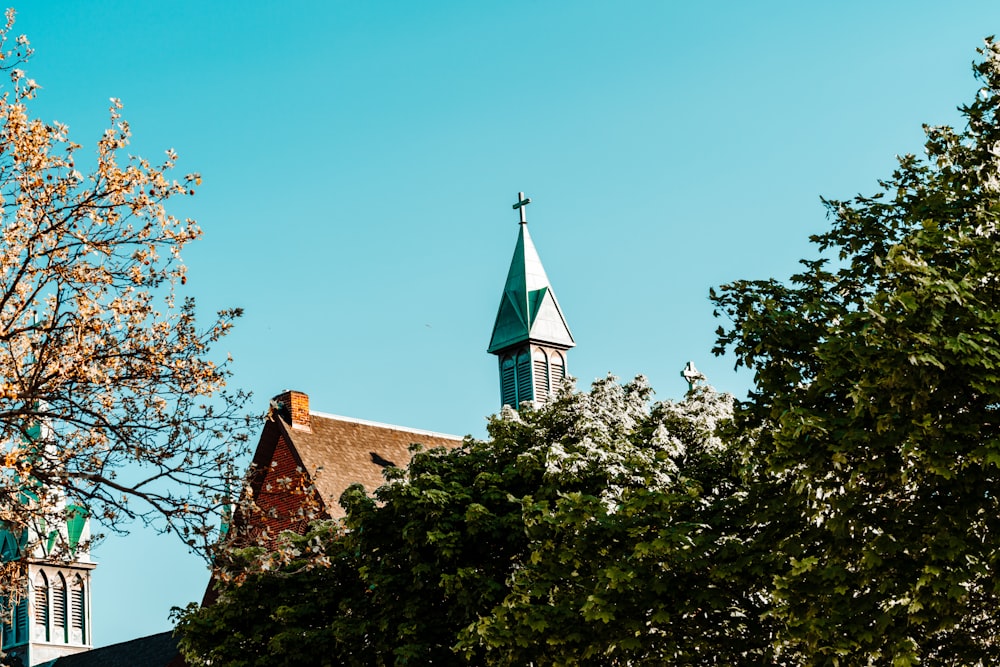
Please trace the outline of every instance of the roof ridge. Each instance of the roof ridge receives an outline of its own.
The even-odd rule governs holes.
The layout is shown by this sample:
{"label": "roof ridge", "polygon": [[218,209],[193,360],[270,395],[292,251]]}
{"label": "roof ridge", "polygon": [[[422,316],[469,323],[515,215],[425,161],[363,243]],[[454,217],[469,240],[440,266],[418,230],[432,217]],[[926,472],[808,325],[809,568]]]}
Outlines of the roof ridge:
{"label": "roof ridge", "polygon": [[460,441],[465,438],[455,435],[408,427],[344,416],[310,410],[309,415],[318,417],[357,424],[390,429],[403,432],[407,432],[425,436],[436,437]]}

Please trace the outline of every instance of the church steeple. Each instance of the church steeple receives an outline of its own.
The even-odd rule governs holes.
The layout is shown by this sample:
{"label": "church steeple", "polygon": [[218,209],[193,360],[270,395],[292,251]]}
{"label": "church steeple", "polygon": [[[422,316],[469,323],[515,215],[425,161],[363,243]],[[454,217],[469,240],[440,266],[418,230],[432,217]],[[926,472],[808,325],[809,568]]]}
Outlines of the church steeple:
{"label": "church steeple", "polygon": [[515,407],[524,401],[545,402],[566,375],[566,351],[575,345],[574,341],[528,231],[525,208],[531,201],[519,192],[519,200],[512,208],[520,210],[519,234],[497,315],[488,352],[498,356],[501,386],[501,403]]}

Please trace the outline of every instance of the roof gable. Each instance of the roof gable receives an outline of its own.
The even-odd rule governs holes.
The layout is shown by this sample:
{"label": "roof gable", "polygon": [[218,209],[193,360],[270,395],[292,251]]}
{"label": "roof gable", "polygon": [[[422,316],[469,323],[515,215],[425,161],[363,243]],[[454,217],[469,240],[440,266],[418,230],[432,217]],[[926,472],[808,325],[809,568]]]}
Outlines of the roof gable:
{"label": "roof gable", "polygon": [[575,343],[569,330],[554,293],[551,289],[543,289],[535,293],[538,294],[537,305],[533,311],[530,339],[549,343],[563,347],[573,347]]}

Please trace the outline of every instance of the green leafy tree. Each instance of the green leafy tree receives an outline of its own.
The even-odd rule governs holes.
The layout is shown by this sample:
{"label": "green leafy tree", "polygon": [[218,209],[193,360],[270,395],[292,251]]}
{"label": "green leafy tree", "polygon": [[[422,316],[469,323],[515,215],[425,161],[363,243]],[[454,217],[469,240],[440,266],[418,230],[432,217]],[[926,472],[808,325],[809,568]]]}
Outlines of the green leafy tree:
{"label": "green leafy tree", "polygon": [[268,571],[255,570],[247,580],[223,585],[216,605],[179,613],[178,633],[190,664],[264,665],[289,664],[278,649],[283,637],[306,633],[317,651],[304,662],[368,665],[437,664],[516,665],[714,664],[767,658],[772,632],[761,619],[766,581],[743,565],[754,528],[745,515],[746,495],[739,492],[741,459],[715,432],[730,420],[731,398],[701,388],[681,402],[650,403],[651,391],[642,378],[621,386],[611,378],[596,383],[589,393],[562,392],[552,404],[503,413],[489,422],[489,441],[468,440],[459,450],[417,453],[407,469],[390,471],[390,481],[369,498],[358,486],[345,493],[346,532],[292,539],[295,555],[322,550],[317,567],[305,568],[285,550],[263,557]]}
{"label": "green leafy tree", "polygon": [[225,585],[216,603],[201,610],[194,602],[185,610],[175,608],[172,613],[179,620],[180,646],[191,665],[225,665],[231,667],[293,667],[304,665],[319,667],[374,664],[360,648],[366,643],[357,620],[368,615],[367,592],[359,577],[357,557],[343,538],[343,530],[335,522],[319,522],[303,535],[284,533],[279,567],[262,567],[267,555],[260,549],[251,548],[225,554],[225,568],[240,574],[238,586],[234,580]]}
{"label": "green leafy tree", "polygon": [[998,664],[1000,654],[1000,292],[1000,47],[989,39],[974,70],[981,85],[972,103],[960,108],[966,128],[926,127],[925,157],[905,155],[877,194],[848,201],[824,201],[833,223],[830,231],[812,238],[821,252],[786,284],[775,281],[740,281],[725,286],[712,298],[733,324],[719,330],[719,351],[729,349],[755,373],[756,388],[737,414],[742,427],[758,433],[756,449],[781,500],[756,520],[782,526],[774,544],[780,563],[776,571],[773,614],[784,628],[780,643],[786,656],[806,664]]}
{"label": "green leafy tree", "polygon": [[[491,665],[635,665],[743,663],[768,656],[771,630],[758,620],[766,608],[764,572],[748,566],[754,525],[745,514],[750,505],[741,480],[738,452],[717,436],[717,430],[730,420],[731,398],[699,388],[684,401],[659,403],[640,418],[633,417],[635,426],[566,447],[568,457],[556,460],[557,493],[521,497],[521,515],[527,542],[526,551],[508,577],[508,590],[502,602],[462,632],[463,647],[482,646]],[[599,484],[573,488],[582,465],[604,471]]]}

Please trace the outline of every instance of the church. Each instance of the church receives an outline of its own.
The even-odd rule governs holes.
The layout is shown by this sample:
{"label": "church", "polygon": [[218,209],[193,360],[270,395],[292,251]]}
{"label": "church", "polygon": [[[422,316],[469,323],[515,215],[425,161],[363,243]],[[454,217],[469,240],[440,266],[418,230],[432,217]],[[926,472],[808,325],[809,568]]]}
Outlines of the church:
{"label": "church", "polygon": [[[388,466],[404,467],[409,463],[411,445],[418,444],[426,449],[439,447],[452,448],[462,445],[461,437],[311,411],[308,395],[298,391],[286,391],[274,397],[255,452],[248,481],[256,509],[254,517],[236,515],[233,528],[240,537],[254,543],[266,542],[284,530],[303,530],[310,519],[343,517],[338,498],[349,485],[361,482],[369,493],[384,482],[383,469]],[[530,201],[521,192],[514,208],[520,211],[519,232],[487,351],[497,356],[501,405],[517,406],[526,401],[544,403],[567,376],[566,354],[575,343],[528,230],[525,208]]]}
{"label": "church", "polygon": [[[405,467],[411,458],[411,446],[456,448],[464,441],[458,436],[313,411],[306,392],[286,390],[271,399],[247,478],[253,509],[236,511],[228,537],[241,543],[268,544],[283,530],[301,531],[313,519],[343,517],[339,497],[348,486],[359,482],[370,493],[383,483],[385,467]],[[90,641],[89,571],[95,566],[83,550],[67,562],[48,563],[41,553],[32,565],[28,594],[15,615],[14,625],[4,628],[3,648],[19,656],[25,666],[64,667],[116,666],[145,667],[177,667],[183,664],[170,631],[93,650]],[[519,231],[487,351],[498,358],[499,406],[546,402],[567,375],[567,352],[576,344],[530,235],[525,212],[530,200],[521,193],[513,207],[519,214]],[[212,586],[209,582],[205,603],[210,603]],[[88,530],[84,519],[80,531]]]}

